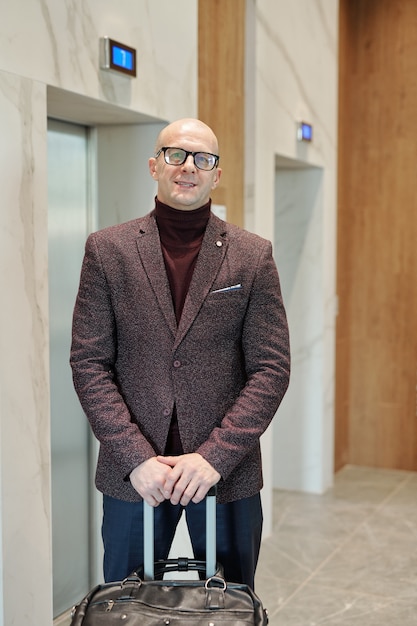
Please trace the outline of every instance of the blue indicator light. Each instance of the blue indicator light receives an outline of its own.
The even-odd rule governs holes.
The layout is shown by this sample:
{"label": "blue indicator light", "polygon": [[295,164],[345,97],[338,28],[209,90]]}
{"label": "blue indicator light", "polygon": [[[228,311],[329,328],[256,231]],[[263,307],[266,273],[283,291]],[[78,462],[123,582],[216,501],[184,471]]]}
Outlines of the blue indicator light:
{"label": "blue indicator light", "polygon": [[117,66],[126,70],[134,70],[134,60],[133,53],[125,49],[115,45],[112,45],[112,63]]}
{"label": "blue indicator light", "polygon": [[135,78],[137,74],[136,49],[107,37],[100,38],[100,69],[109,70],[124,74]]}
{"label": "blue indicator light", "polygon": [[302,123],[302,138],[306,141],[311,141],[312,139],[312,126],[306,123]]}
{"label": "blue indicator light", "polygon": [[313,130],[312,125],[304,122],[300,122],[298,123],[297,132],[297,138],[300,142],[301,141],[311,142],[313,138]]}

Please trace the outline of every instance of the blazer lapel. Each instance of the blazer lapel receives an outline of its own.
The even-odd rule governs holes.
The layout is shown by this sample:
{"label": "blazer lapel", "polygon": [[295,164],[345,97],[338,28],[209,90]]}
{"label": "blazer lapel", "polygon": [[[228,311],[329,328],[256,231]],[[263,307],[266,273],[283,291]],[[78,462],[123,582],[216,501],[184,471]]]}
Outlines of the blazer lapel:
{"label": "blazer lapel", "polygon": [[170,288],[165,268],[157,225],[155,220],[152,216],[148,216],[147,219],[142,221],[141,227],[137,241],[137,246],[142,263],[158,302],[169,327],[174,337],[177,331],[177,326]]}
{"label": "blazer lapel", "polygon": [[213,283],[218,273],[226,253],[227,247],[227,224],[212,214],[210,217],[202,243],[187,296],[185,302],[177,332],[174,348],[176,348],[183,339],[197,315],[205,299],[209,293]]}

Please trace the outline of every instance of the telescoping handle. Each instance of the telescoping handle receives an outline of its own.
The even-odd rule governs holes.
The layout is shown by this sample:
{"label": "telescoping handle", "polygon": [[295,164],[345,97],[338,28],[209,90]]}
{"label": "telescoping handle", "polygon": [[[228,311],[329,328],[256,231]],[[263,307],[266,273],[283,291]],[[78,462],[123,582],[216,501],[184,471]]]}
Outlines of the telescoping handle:
{"label": "telescoping handle", "polygon": [[[209,491],[206,497],[206,577],[208,578],[215,575],[216,570],[216,496],[217,490],[215,485]],[[154,567],[154,507],[148,504],[144,501],[143,513],[144,517],[144,576],[145,580],[153,580],[155,571]]]}

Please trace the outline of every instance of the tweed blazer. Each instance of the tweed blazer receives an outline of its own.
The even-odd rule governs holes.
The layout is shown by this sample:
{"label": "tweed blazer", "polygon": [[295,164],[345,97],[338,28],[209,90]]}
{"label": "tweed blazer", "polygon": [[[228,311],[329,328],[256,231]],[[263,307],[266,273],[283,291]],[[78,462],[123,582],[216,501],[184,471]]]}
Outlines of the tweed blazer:
{"label": "tweed blazer", "polygon": [[76,392],[100,446],[96,472],[96,486],[102,493],[127,501],[141,500],[128,478],[131,471],[142,462],[164,451],[174,405],[177,411],[179,429],[184,452],[199,452],[221,475],[218,491],[218,502],[226,502],[254,495],[262,488],[260,437],[272,419],[288,387],[290,366],[288,329],[271,242],[223,221],[211,213],[180,321],[177,325],[154,212],[144,217],[93,233],[87,240],[73,319],[73,334],[70,360]]}

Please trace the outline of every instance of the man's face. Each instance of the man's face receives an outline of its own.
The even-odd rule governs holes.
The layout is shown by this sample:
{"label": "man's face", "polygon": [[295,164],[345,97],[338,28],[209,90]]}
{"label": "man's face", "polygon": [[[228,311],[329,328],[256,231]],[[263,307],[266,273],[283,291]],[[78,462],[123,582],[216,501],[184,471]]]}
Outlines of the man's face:
{"label": "man's face", "polygon": [[[222,170],[217,167],[209,171],[201,170],[195,166],[193,156],[189,154],[183,165],[171,165],[166,163],[162,151],[157,158],[153,157],[149,159],[149,165],[151,176],[158,182],[157,199],[175,209],[186,210],[191,210],[199,208],[208,202],[211,192],[218,184]],[[161,134],[158,149],[162,147],[170,147],[181,148],[187,151],[198,152],[207,152],[218,155],[218,148],[215,136],[207,127],[196,120],[189,120],[170,124]]]}

